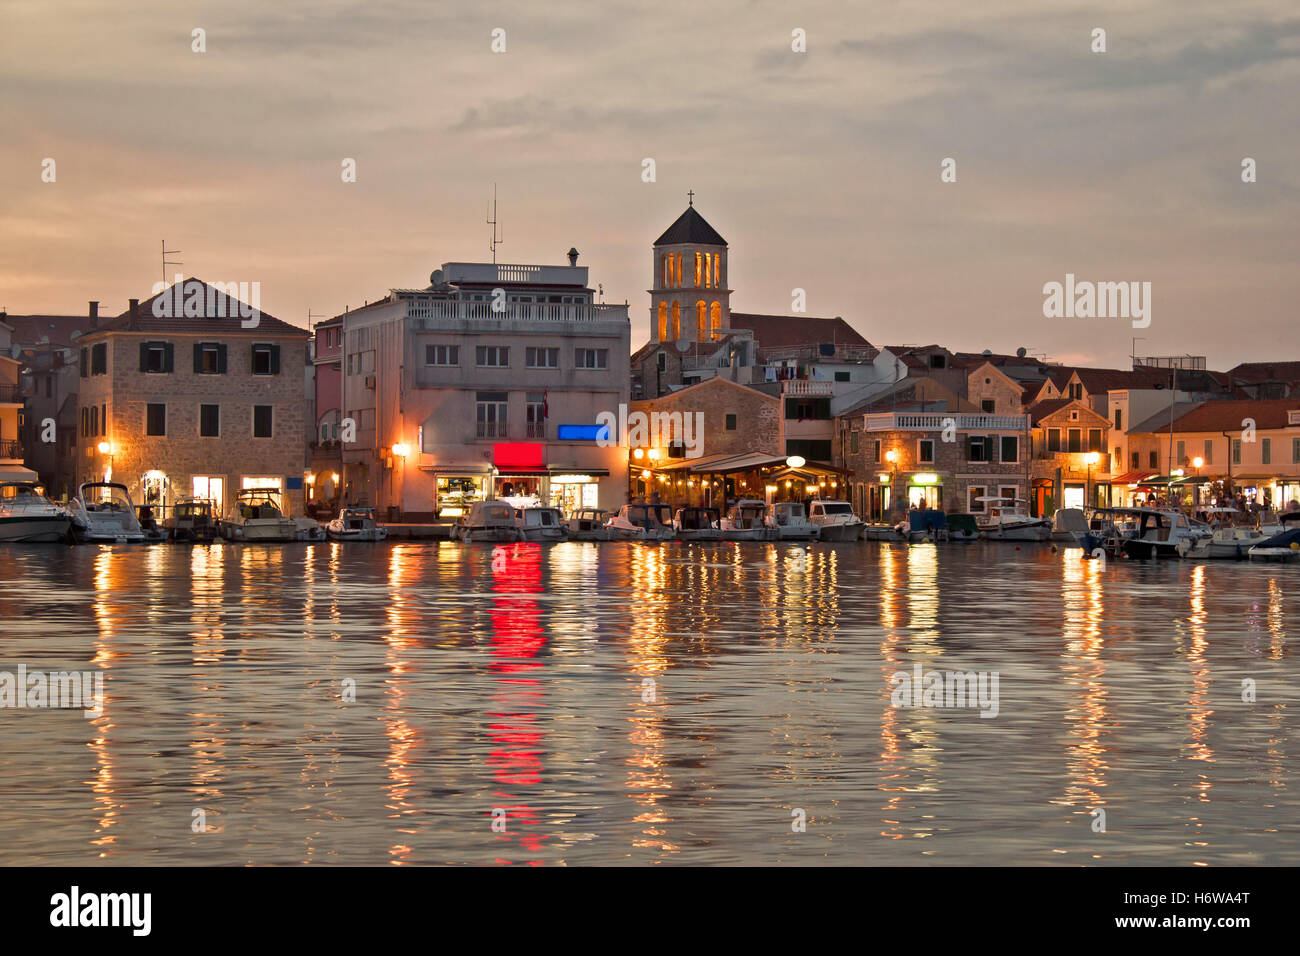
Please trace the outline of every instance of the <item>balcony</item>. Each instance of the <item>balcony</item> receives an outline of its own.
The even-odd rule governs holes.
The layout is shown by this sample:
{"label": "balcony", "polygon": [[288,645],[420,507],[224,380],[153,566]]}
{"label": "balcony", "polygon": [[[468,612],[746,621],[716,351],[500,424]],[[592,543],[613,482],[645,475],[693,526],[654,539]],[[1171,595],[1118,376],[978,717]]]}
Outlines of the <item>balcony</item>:
{"label": "balcony", "polygon": [[864,414],[864,431],[941,431],[952,422],[958,432],[1019,432],[1029,429],[1029,415],[1000,415],[939,412],[935,413],[891,412],[892,413]]}
{"label": "balcony", "polygon": [[760,348],[759,353],[760,364],[771,364],[795,361],[801,364],[830,363],[850,363],[861,364],[873,361],[879,352],[871,346],[850,346],[837,344],[830,354],[823,353],[821,346],[809,346],[778,348]]}
{"label": "balcony", "polygon": [[23,401],[23,395],[19,385],[15,384],[0,384],[0,404],[21,404]]}
{"label": "balcony", "polygon": [[783,383],[783,394],[788,397],[809,396],[823,397],[832,395],[834,383],[826,381],[808,380],[788,380]]}
{"label": "balcony", "polygon": [[17,440],[4,440],[0,442],[0,460],[15,461],[23,461],[25,456],[23,446],[21,442]]}
{"label": "balcony", "polygon": [[414,328],[434,329],[439,322],[481,322],[490,321],[565,322],[628,321],[628,307],[624,304],[568,304],[507,302],[504,311],[494,311],[492,301],[476,301],[437,299],[416,299],[408,302],[406,315]]}

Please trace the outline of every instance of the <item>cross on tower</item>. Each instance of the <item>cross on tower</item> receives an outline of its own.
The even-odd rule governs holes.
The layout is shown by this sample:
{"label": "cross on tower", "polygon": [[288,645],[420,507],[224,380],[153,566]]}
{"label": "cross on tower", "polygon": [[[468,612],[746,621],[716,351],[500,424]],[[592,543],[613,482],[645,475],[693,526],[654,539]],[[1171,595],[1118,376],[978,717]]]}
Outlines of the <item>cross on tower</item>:
{"label": "cross on tower", "polygon": [[688,191],[688,205],[693,206],[693,198],[694,194],[693,190]]}

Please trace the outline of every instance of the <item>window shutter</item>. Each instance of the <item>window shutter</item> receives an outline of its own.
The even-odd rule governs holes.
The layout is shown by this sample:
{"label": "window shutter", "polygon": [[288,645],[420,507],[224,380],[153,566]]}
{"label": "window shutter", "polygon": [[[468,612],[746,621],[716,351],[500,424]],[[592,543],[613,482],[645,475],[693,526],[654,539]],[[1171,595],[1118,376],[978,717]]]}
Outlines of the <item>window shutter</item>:
{"label": "window shutter", "polygon": [[280,346],[273,344],[271,347],[271,352],[270,361],[272,374],[279,374],[280,368]]}
{"label": "window shutter", "polygon": [[202,372],[202,346],[199,342],[193,345],[193,370],[196,375]]}
{"label": "window shutter", "polygon": [[218,345],[217,372],[224,375],[227,371],[227,348],[226,344],[222,343]]}
{"label": "window shutter", "polygon": [[82,348],[80,351],[80,365],[79,374],[82,379],[88,377],[89,371],[88,367],[89,357],[87,348]]}
{"label": "window shutter", "polygon": [[163,370],[168,373],[174,372],[174,347],[172,343],[164,343],[164,366]]}
{"label": "window shutter", "polygon": [[142,342],[139,347],[140,351],[140,358],[139,371],[143,372],[147,371],[148,353],[148,342]]}

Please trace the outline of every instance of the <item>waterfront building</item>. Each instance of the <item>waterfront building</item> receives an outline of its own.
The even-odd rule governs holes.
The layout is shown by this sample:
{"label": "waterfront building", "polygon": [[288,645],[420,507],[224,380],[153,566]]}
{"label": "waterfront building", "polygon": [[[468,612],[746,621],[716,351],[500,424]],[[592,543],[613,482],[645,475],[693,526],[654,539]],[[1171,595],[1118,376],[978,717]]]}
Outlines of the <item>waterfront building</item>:
{"label": "waterfront building", "polygon": [[156,314],[155,299],[174,294],[174,286],[143,302],[133,299],[124,313],[106,322],[96,321],[78,341],[80,382],[78,397],[78,481],[113,480],[126,485],[136,503],[151,505],[162,518],[178,498],[192,496],[213,500],[221,513],[229,514],[242,487],[273,487],[280,490],[289,514],[302,514],[308,406],[302,378],[309,332],[262,312],[248,329],[242,316],[253,308],[225,295],[224,290],[191,278],[182,285],[185,301],[199,303],[202,315]]}
{"label": "waterfront building", "polygon": [[315,426],[309,440],[309,482],[307,490],[309,505],[312,510],[331,515],[335,514],[339,505],[343,467],[340,432],[342,413],[342,355],[343,324],[341,316],[316,323],[312,331],[312,409]]}
{"label": "waterfront building", "polygon": [[37,474],[23,464],[25,459],[21,433],[23,425],[23,399],[20,393],[19,377],[21,363],[10,355],[13,327],[0,320],[0,480],[37,480]]}
{"label": "waterfront building", "polygon": [[473,501],[508,495],[535,495],[567,509],[589,506],[615,510],[627,499],[627,448],[598,445],[598,415],[618,412],[629,400],[630,325],[627,304],[599,304],[575,249],[570,249],[568,266],[449,262],[433,273],[424,289],[391,289],[384,298],[338,316],[343,328],[341,423],[343,500],[378,507],[383,518],[422,521],[459,517]]}
{"label": "waterfront building", "polygon": [[1035,403],[1029,410],[1033,430],[1031,442],[1032,464],[1030,514],[1049,517],[1057,508],[1079,508],[1109,505],[1113,459],[1108,450],[1109,420],[1084,399],[1059,398]]}

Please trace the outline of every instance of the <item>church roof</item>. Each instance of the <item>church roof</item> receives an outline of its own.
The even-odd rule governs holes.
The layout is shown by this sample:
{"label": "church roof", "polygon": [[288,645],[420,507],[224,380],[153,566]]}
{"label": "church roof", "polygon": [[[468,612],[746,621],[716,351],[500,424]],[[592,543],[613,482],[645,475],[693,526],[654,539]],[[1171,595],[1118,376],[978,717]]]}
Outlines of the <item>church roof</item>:
{"label": "church roof", "polygon": [[720,235],[691,205],[661,236],[653,245],[658,246],[673,244],[694,244],[727,246],[726,242]]}

